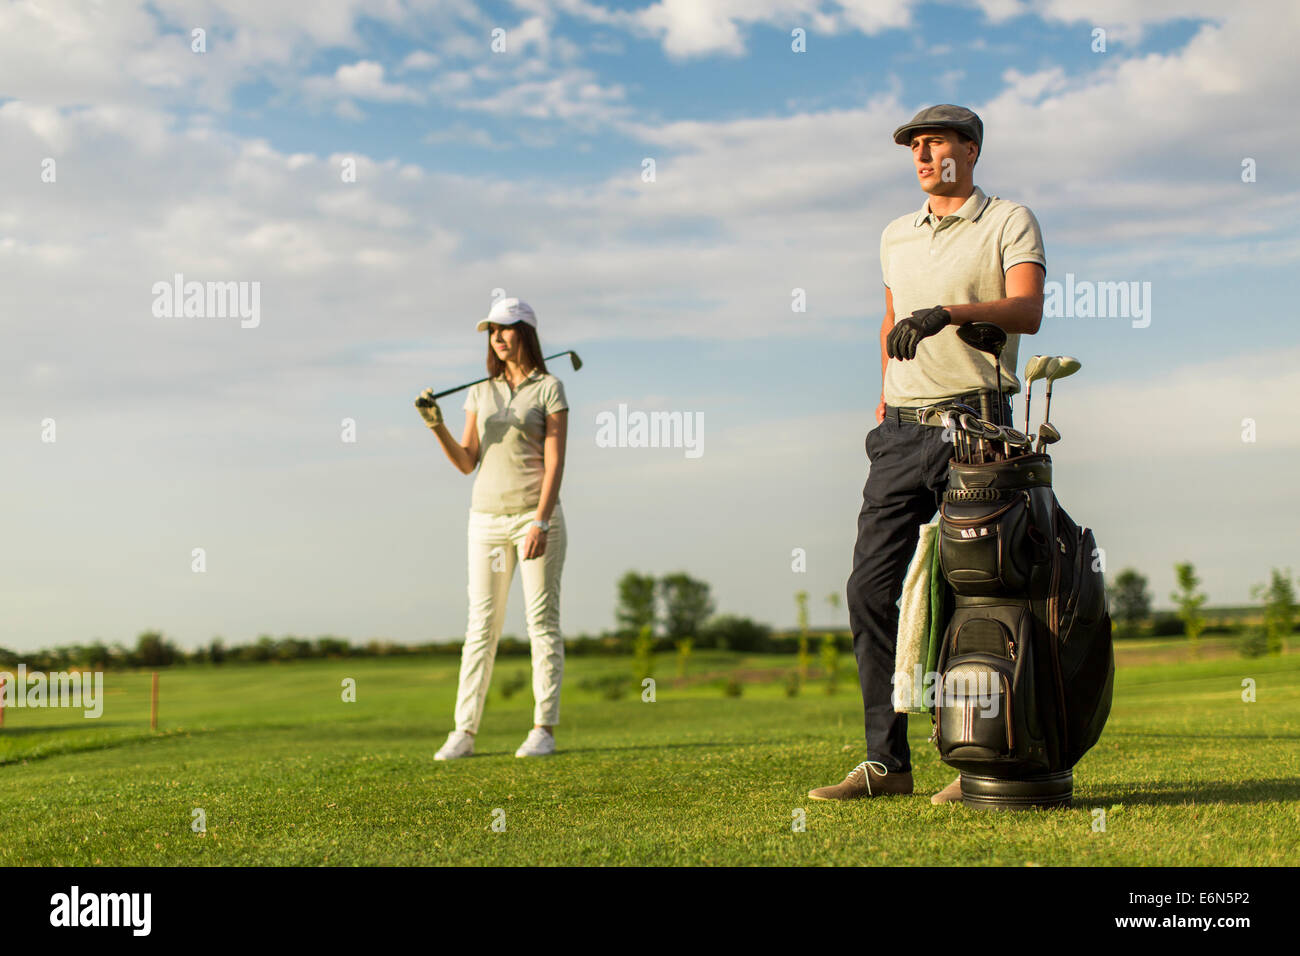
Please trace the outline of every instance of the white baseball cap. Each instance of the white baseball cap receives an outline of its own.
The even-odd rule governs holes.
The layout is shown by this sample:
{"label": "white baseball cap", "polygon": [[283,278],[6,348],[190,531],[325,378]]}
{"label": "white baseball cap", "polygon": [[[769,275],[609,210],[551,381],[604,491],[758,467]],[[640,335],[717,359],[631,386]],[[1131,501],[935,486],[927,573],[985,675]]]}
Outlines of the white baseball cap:
{"label": "white baseball cap", "polygon": [[538,324],[536,316],[532,308],[526,302],[514,297],[498,299],[491,308],[488,316],[478,321],[475,330],[481,332],[487,330],[490,324],[509,325],[522,322],[536,328]]}

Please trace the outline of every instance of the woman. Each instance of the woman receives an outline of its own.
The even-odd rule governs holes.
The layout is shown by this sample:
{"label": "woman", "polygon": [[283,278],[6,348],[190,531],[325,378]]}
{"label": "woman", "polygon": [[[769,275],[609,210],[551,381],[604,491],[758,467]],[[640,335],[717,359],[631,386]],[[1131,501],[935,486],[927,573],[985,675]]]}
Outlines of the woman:
{"label": "woman", "polygon": [[564,648],[559,626],[559,593],[566,538],[559,493],[565,454],[568,408],[562,383],[547,372],[537,337],[537,318],[529,305],[515,297],[498,300],[475,329],[488,332],[487,368],[490,379],[471,388],[465,401],[466,425],[459,443],[446,427],[430,388],[415,404],[454,465],[466,475],[478,468],[473,489],[469,521],[468,626],[462,654],[454,729],[433,759],[444,760],[470,756],[484,708],[515,565],[520,564],[532,658],[535,725],[515,754],[518,758],[555,753],[554,727],[558,722]]}

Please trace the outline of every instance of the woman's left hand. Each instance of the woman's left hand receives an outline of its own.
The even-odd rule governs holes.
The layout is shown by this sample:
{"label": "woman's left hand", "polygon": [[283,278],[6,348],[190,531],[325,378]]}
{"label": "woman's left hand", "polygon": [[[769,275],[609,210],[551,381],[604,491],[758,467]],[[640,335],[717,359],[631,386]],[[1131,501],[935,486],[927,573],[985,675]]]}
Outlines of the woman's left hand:
{"label": "woman's left hand", "polygon": [[525,540],[523,556],[524,560],[543,556],[546,550],[547,538],[547,533],[535,524],[529,527]]}

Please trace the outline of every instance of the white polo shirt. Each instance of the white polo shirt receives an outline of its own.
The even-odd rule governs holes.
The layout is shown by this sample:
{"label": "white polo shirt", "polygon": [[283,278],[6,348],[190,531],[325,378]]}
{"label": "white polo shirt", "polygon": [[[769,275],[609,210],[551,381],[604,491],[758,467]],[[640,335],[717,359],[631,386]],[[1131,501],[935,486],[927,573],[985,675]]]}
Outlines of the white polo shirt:
{"label": "white polo shirt", "polygon": [[[987,195],[976,185],[972,194],[957,211],[940,219],[930,212],[928,200],[921,210],[895,219],[882,232],[880,252],[883,283],[891,290],[896,322],[916,311],[933,307],[989,301],[1006,298],[1005,272],[1017,263],[1033,262],[1045,268],[1045,252],[1039,223],[1027,206]],[[978,390],[997,390],[994,357],[963,344],[952,325],[920,341],[914,360],[888,360],[882,398],[891,406],[920,406]],[[1017,377],[1019,334],[1009,333],[1002,357],[1002,389],[1006,396],[1020,391]]]}

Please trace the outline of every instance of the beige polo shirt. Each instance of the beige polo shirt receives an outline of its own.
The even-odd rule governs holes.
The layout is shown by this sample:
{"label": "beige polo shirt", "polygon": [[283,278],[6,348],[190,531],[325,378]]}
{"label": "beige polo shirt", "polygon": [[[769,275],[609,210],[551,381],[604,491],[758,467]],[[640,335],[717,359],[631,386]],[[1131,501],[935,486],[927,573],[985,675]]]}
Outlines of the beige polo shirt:
{"label": "beige polo shirt", "polygon": [[475,413],[480,447],[479,460],[471,498],[471,510],[496,514],[518,514],[535,509],[539,503],[544,473],[544,445],[547,415],[568,409],[563,385],[555,376],[535,370],[516,388],[512,388],[503,376],[473,386],[467,394],[464,410]]}
{"label": "beige polo shirt", "polygon": [[[957,212],[939,219],[930,213],[928,200],[921,210],[895,219],[882,232],[880,254],[884,284],[891,290],[896,321],[903,320],[919,309],[1006,298],[1005,274],[1013,265],[1034,261],[1045,268],[1045,252],[1039,224],[1028,207],[996,197],[988,197],[978,186]],[[919,406],[978,390],[997,389],[994,357],[963,344],[952,325],[920,341],[914,360],[888,360],[882,397],[891,406]],[[1002,389],[1008,395],[1020,391],[1017,377],[1019,334],[1009,333],[1002,357]]]}

